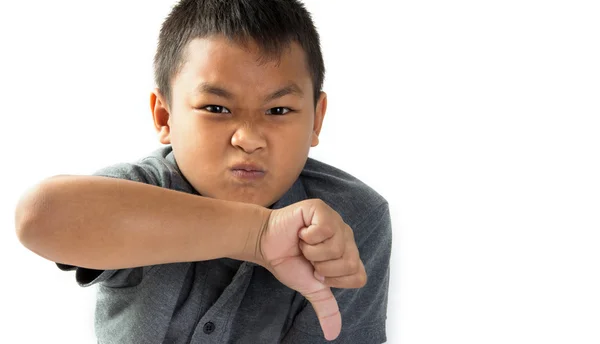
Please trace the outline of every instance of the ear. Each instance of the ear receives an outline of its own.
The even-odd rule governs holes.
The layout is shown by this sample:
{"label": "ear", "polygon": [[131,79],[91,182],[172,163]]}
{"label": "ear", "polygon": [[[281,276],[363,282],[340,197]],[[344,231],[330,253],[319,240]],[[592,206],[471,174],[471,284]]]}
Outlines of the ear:
{"label": "ear", "polygon": [[171,123],[170,118],[170,114],[166,100],[163,96],[158,88],[156,88],[151,92],[150,99],[150,105],[153,118],[153,122],[156,130],[158,134],[159,140],[162,144],[170,144],[170,125]]}
{"label": "ear", "polygon": [[311,147],[314,147],[318,145],[319,141],[318,135],[320,134],[321,129],[324,117],[326,112],[327,106],[327,96],[325,92],[321,92],[315,109],[315,113],[313,129]]}

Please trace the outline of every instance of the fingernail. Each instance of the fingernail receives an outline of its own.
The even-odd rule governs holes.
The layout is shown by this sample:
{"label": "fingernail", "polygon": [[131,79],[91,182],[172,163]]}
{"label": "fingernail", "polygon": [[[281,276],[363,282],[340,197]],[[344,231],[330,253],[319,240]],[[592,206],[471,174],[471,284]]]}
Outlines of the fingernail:
{"label": "fingernail", "polygon": [[325,277],[322,276],[315,271],[314,273],[314,277],[318,280],[323,283],[325,281]]}

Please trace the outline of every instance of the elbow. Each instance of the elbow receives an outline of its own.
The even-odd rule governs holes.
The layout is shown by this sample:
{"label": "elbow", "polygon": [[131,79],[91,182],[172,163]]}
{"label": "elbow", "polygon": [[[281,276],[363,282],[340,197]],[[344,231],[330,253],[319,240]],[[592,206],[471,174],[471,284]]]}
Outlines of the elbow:
{"label": "elbow", "polygon": [[15,211],[15,229],[17,237],[20,243],[30,250],[44,257],[44,249],[43,245],[48,242],[48,235],[53,231],[49,227],[53,221],[50,218],[52,211],[52,189],[52,180],[54,177],[41,182],[27,190],[21,197],[17,203]]}

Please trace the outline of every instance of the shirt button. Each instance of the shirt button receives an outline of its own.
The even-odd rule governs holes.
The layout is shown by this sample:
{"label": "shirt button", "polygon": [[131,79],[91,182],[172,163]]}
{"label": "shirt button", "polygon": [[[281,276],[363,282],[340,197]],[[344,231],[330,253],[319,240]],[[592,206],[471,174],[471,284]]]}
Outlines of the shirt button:
{"label": "shirt button", "polygon": [[215,330],[215,326],[214,323],[210,322],[206,322],[208,323],[205,323],[203,329],[204,333],[209,334],[210,334]]}

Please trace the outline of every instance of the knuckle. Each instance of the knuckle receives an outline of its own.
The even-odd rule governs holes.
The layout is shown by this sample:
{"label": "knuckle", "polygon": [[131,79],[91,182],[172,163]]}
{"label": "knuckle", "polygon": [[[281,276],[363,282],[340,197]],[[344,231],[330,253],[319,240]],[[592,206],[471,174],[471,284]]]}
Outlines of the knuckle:
{"label": "knuckle", "polygon": [[344,228],[345,230],[345,234],[346,232],[348,236],[354,240],[354,233],[352,229],[349,225],[345,224]]}
{"label": "knuckle", "polygon": [[362,273],[364,274],[359,274],[357,280],[358,287],[360,288],[366,285],[367,281],[367,277],[366,274]]}
{"label": "knuckle", "polygon": [[327,226],[323,226],[323,234],[327,237],[332,237],[335,232],[332,226],[328,225]]}
{"label": "knuckle", "polygon": [[342,257],[344,253],[344,247],[340,245],[333,245],[332,250],[332,252],[336,259],[337,257],[338,259]]}
{"label": "knuckle", "polygon": [[347,261],[348,270],[349,269],[351,273],[355,273],[358,272],[359,268],[359,266],[358,262],[354,259]]}
{"label": "knuckle", "polygon": [[313,205],[317,208],[321,210],[329,213],[329,215],[333,215],[334,217],[342,219],[338,212],[333,209],[330,205],[321,199],[317,198],[313,200]]}
{"label": "knuckle", "polygon": [[326,204],[322,199],[316,198],[314,199],[312,199],[314,206],[321,208],[324,206],[326,206]]}

